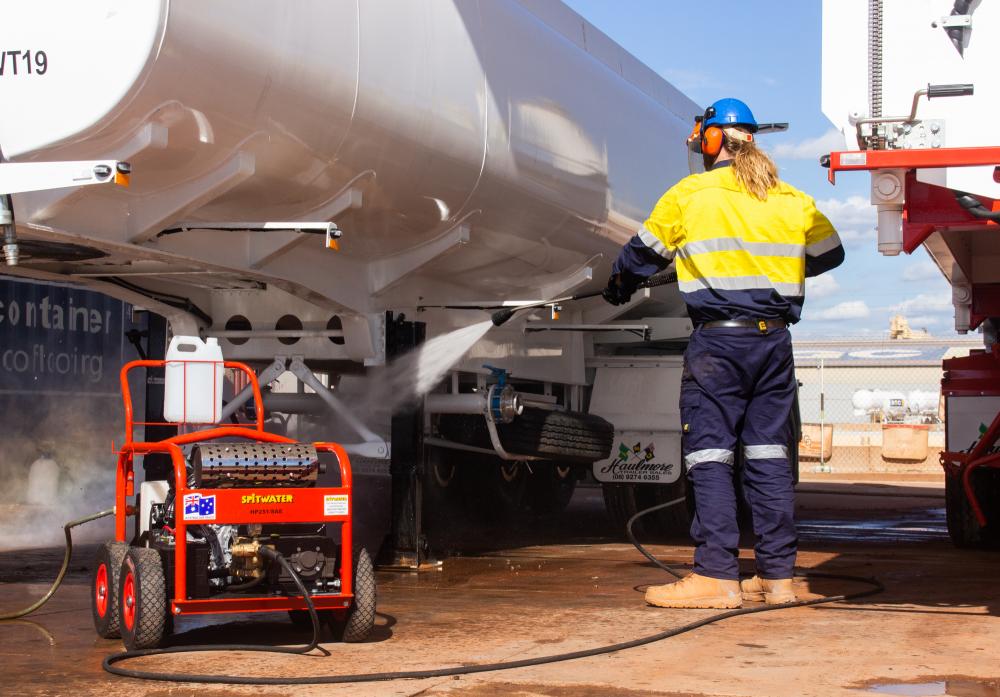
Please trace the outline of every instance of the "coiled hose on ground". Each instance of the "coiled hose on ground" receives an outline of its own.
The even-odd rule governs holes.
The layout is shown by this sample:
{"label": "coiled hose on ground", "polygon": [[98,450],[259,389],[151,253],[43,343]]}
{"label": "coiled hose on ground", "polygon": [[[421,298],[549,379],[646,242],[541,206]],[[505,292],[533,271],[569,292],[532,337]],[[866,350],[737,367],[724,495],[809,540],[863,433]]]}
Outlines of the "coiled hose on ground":
{"label": "coiled hose on ground", "polygon": [[[102,666],[108,673],[139,679],[173,682],[256,685],[337,684],[448,677],[536,666],[607,654],[654,643],[738,616],[858,599],[876,594],[884,590],[882,583],[874,578],[847,575],[809,572],[804,577],[847,581],[865,584],[866,588],[853,593],[829,596],[779,605],[765,605],[722,612],[673,628],[627,641],[575,651],[519,660],[418,670],[296,677],[264,677],[175,673],[129,669],[119,664],[130,659],[157,655],[209,651],[246,651],[291,654],[307,654],[316,649],[329,656],[328,651],[319,646],[320,622],[311,598],[301,580],[281,554],[261,547],[263,553],[268,554],[289,573],[307,604],[313,632],[311,643],[300,647],[265,647],[253,645],[223,644],[184,646],[121,652],[109,655],[102,661]],[[39,608],[52,597],[65,576],[72,550],[71,528],[111,514],[114,511],[105,511],[65,525],[67,544],[63,565],[55,581],[45,596],[28,608],[0,616],[1,620],[21,617]],[[674,568],[655,558],[635,537],[632,527],[639,518],[665,508],[682,503],[685,499],[678,499],[637,512],[627,523],[626,534],[635,548],[655,565],[677,578],[682,577]]]}

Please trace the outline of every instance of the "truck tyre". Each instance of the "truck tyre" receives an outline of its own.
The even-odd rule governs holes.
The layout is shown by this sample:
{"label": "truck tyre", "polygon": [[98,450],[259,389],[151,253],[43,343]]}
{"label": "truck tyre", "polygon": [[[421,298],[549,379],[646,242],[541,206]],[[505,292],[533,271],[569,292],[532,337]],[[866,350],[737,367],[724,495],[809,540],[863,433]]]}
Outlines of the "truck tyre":
{"label": "truck tyre", "polygon": [[119,600],[121,612],[121,636],[126,649],[130,651],[158,647],[164,637],[167,626],[167,605],[166,586],[161,557],[156,549],[149,548],[131,547],[125,555],[121,567],[119,583]]}
{"label": "truck tyre", "polygon": [[503,522],[509,520],[522,508],[528,477],[527,467],[524,461],[507,461],[491,455],[468,453],[468,457],[461,473],[461,483],[466,508],[470,515],[486,522]]}
{"label": "truck tyre", "polygon": [[682,475],[678,480],[670,484],[653,485],[655,505],[674,501],[683,498],[684,502],[664,508],[652,515],[658,528],[659,533],[668,538],[684,537],[688,535],[694,512],[693,490],[687,486],[686,476]]}
{"label": "truck tyre", "polygon": [[361,548],[355,556],[354,563],[353,589],[354,597],[345,618],[340,620],[331,619],[331,628],[336,639],[348,643],[358,643],[367,639],[374,627],[376,612],[376,580],[372,560],[365,548]]}
{"label": "truck tyre", "polygon": [[693,500],[683,475],[675,482],[663,485],[649,484],[625,484],[603,483],[602,488],[607,513],[615,533],[624,536],[628,520],[638,512],[654,506],[684,497],[686,502],[666,508],[639,519],[633,526],[633,531],[637,537],[674,537],[686,534],[693,514]]}
{"label": "truck tyre", "polygon": [[422,494],[424,505],[423,509],[426,520],[431,527],[438,522],[446,524],[453,520],[462,498],[460,493],[462,469],[459,464],[471,453],[429,446],[425,451],[426,455],[421,474]]}
{"label": "truck tyre", "polygon": [[997,546],[1000,542],[1000,482],[997,471],[985,470],[977,470],[972,473],[972,484],[978,500],[987,518],[987,527],[980,527],[965,493],[961,477],[957,475],[946,474],[945,482],[946,516],[947,528],[954,545],[960,548],[977,548]]}
{"label": "truck tyre", "polygon": [[[601,483],[606,512],[611,526],[611,532],[617,537],[624,537],[628,520],[640,509],[636,502],[636,484]],[[646,536],[648,520],[639,519],[633,527],[633,532],[638,536]]]}
{"label": "truck tyre", "polygon": [[98,550],[91,579],[92,617],[97,634],[102,638],[115,639],[121,636],[120,632],[119,579],[123,560],[128,550],[128,545],[123,542],[105,542]]}
{"label": "truck tyre", "polygon": [[532,512],[542,515],[562,512],[568,505],[573,495],[580,474],[577,467],[570,464],[560,463],[537,462],[532,465],[532,471],[528,478],[526,497],[527,505]]}
{"label": "truck tyre", "polygon": [[[502,446],[510,453],[567,462],[589,463],[609,458],[614,439],[614,426],[600,416],[579,412],[558,411],[536,408],[525,408],[522,414],[509,424],[498,424],[497,430]],[[472,415],[442,415],[439,422],[439,428],[445,437],[465,444],[488,448],[492,447],[484,417]]]}

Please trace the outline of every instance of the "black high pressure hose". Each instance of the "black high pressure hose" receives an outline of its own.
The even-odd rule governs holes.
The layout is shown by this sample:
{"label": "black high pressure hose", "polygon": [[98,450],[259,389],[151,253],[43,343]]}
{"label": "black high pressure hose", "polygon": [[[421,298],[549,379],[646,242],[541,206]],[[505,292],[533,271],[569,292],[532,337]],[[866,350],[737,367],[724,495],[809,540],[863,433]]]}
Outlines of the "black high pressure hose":
{"label": "black high pressure hose", "polygon": [[71,529],[75,527],[115,514],[113,508],[64,524],[64,531],[66,542],[63,560],[55,580],[43,597],[26,608],[6,613],[0,614],[0,621],[16,619],[28,615],[43,606],[54,594],[61,584],[67,572],[73,549]]}
{"label": "black high pressure hose", "polygon": [[[300,580],[281,555],[274,553],[274,557],[291,575],[307,603],[313,627],[313,640],[308,646],[297,648],[224,645],[177,647],[116,653],[104,659],[102,666],[108,672],[127,677],[160,681],[255,685],[334,684],[448,677],[536,666],[611,653],[650,644],[683,634],[705,626],[738,616],[863,598],[884,591],[884,586],[875,578],[811,572],[805,574],[806,578],[832,579],[866,584],[869,588],[853,593],[830,596],[778,605],[765,605],[722,612],[684,625],[631,640],[582,650],[520,660],[419,670],[301,677],[258,677],[172,673],[126,669],[116,664],[126,660],[145,656],[194,651],[219,651],[234,650],[304,654],[318,647],[319,621],[311,600]],[[639,512],[627,522],[626,532],[630,541],[652,563],[676,577],[681,577],[673,568],[657,559],[636,539],[632,529],[638,519],[653,512],[682,503],[685,499],[677,499]]]}
{"label": "black high pressure hose", "polygon": [[[307,645],[298,647],[264,647],[256,645],[224,644],[183,646],[120,652],[107,656],[102,663],[103,669],[110,673],[126,677],[157,681],[257,685],[314,684],[336,684],[447,677],[536,666],[606,654],[658,642],[721,621],[743,615],[858,599],[884,591],[884,586],[875,578],[848,575],[811,572],[805,574],[805,578],[821,578],[867,584],[868,588],[854,593],[829,596],[779,605],[767,605],[726,611],[681,626],[627,641],[576,651],[520,660],[419,670],[325,676],[283,677],[278,678],[157,672],[127,669],[117,664],[130,659],[165,654],[213,651],[243,651],[306,655],[317,649],[324,655],[330,655],[329,651],[319,646],[320,622],[314,604],[304,584],[282,555],[269,547],[260,547],[260,554],[281,565],[292,579],[305,601],[312,626],[312,639]],[[0,615],[0,620],[12,620],[31,613],[46,603],[60,586],[67,570],[72,551],[72,528],[112,514],[112,509],[64,525],[66,548],[63,563],[55,581],[43,597],[25,609]],[[674,568],[658,560],[636,538],[632,527],[641,517],[683,502],[681,498],[637,512],[626,524],[626,534],[635,548],[655,565],[677,578],[682,577]]]}

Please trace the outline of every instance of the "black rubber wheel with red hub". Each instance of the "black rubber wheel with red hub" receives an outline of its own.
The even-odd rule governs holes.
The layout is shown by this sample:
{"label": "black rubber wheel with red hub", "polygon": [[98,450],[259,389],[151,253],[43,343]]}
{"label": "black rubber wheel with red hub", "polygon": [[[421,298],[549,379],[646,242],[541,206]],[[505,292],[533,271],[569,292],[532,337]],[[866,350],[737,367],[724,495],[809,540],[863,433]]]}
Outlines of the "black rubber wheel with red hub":
{"label": "black rubber wheel with red hub", "polygon": [[168,609],[164,571],[159,552],[153,548],[131,547],[126,554],[121,566],[119,582],[119,603],[121,615],[120,629],[123,642],[128,651],[158,647],[166,634]]}
{"label": "black rubber wheel with red hub", "polygon": [[91,578],[92,617],[97,634],[102,638],[113,639],[120,637],[120,614],[118,590],[120,569],[128,548],[125,542],[106,542],[98,549]]}
{"label": "black rubber wheel with red hub", "polygon": [[336,639],[347,643],[358,643],[366,640],[373,630],[376,616],[376,579],[372,560],[365,548],[361,548],[354,556],[353,589],[354,597],[346,615],[339,619],[330,619],[331,630]]}

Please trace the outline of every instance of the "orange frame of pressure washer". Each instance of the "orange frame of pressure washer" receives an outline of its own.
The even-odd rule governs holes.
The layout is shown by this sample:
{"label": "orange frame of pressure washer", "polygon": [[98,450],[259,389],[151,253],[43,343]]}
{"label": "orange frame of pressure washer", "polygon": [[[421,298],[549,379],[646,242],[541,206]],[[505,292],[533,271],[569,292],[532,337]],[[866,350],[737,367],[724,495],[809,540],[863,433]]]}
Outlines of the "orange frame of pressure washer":
{"label": "orange frame of pressure washer", "polygon": [[[187,487],[186,464],[181,446],[224,438],[242,438],[264,443],[297,443],[294,439],[266,432],[263,427],[264,413],[260,388],[255,372],[246,364],[229,361],[168,361],[172,363],[213,363],[217,369],[230,369],[242,372],[249,380],[255,403],[255,421],[253,427],[240,425],[224,426],[193,424],[212,427],[181,434],[156,442],[134,441],[134,426],[155,424],[134,421],[132,400],[128,382],[129,371],[139,368],[164,368],[168,362],[163,360],[136,360],[122,366],[120,379],[125,415],[125,442],[118,451],[115,503],[115,539],[127,543],[127,517],[136,511],[127,499],[134,496],[134,458],[153,453],[162,453],[170,456],[173,468],[177,517],[174,532],[175,540],[186,540],[188,526],[206,522],[226,524],[279,523],[341,523],[340,587],[340,593],[310,595],[315,609],[343,613],[349,608],[353,594],[352,542],[353,510],[352,472],[348,455],[338,443],[318,442],[313,444],[317,451],[332,453],[337,459],[340,475],[340,487],[229,488],[195,489]],[[307,606],[302,596],[242,596],[225,598],[191,599],[187,598],[187,544],[174,544],[174,592],[169,611],[175,616],[195,614],[305,610]],[[214,498],[213,517],[187,521],[183,505],[184,497],[192,494]],[[284,499],[278,507],[254,510],[245,502],[247,497],[271,495]],[[337,513],[326,514],[330,503]]]}

